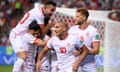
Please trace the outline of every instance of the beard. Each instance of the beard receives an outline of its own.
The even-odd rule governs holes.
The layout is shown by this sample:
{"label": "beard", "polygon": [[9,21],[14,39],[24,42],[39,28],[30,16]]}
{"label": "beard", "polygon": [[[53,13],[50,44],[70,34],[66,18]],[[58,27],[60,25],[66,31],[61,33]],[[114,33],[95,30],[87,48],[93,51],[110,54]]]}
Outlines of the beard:
{"label": "beard", "polygon": [[51,14],[46,14],[45,17],[47,18],[49,18],[53,15]]}
{"label": "beard", "polygon": [[85,21],[81,22],[83,21],[79,22],[78,21],[77,25],[82,25],[84,22]]}
{"label": "beard", "polygon": [[81,20],[83,21],[79,21],[78,20],[77,25],[81,25],[87,21],[85,20]]}

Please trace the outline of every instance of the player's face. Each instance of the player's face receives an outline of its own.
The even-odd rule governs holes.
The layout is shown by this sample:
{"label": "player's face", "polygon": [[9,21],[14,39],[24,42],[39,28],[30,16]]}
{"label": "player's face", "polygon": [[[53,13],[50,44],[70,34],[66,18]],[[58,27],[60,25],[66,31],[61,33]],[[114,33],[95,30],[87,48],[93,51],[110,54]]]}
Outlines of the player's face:
{"label": "player's face", "polygon": [[51,29],[52,34],[51,32],[52,37],[53,36],[56,36],[55,28],[53,26]]}
{"label": "player's face", "polygon": [[39,37],[38,36],[40,32],[39,30],[35,31],[36,30],[29,30],[30,34],[31,34],[35,37]]}
{"label": "player's face", "polygon": [[75,17],[76,24],[80,24],[79,25],[83,24],[86,20],[86,16],[82,14],[79,12],[76,13],[76,19]]}
{"label": "player's face", "polygon": [[55,27],[55,32],[56,36],[61,36],[63,34],[64,30],[64,28],[61,24],[57,23],[56,23],[54,27]]}
{"label": "player's face", "polygon": [[46,17],[50,17],[54,12],[56,9],[57,8],[52,5],[48,5],[44,8],[46,9],[45,15]]}

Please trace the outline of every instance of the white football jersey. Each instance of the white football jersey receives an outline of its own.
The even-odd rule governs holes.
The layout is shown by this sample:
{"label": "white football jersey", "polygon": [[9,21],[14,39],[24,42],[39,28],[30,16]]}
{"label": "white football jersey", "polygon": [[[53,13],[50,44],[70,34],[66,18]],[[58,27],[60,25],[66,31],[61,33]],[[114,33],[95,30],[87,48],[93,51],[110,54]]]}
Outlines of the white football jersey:
{"label": "white football jersey", "polygon": [[35,21],[33,20],[37,21],[38,24],[44,24],[44,17],[43,13],[42,8],[33,8],[33,9],[27,12],[24,16],[19,22],[16,26],[17,27],[13,28],[13,31],[18,35],[22,35],[27,32],[29,24],[33,21]]}
{"label": "white football jersey", "polygon": [[24,47],[26,52],[27,52],[27,57],[24,63],[24,67],[29,69],[33,68],[33,70],[35,66],[35,62],[36,50],[36,45],[34,45],[34,42],[38,39],[36,38],[31,35],[32,34],[26,33],[22,38]]}
{"label": "white football jersey", "polygon": [[67,69],[67,68],[71,67],[74,62],[76,58],[77,57],[74,57],[73,53],[76,49],[80,49],[83,45],[83,41],[82,43],[81,40],[76,37],[71,36],[73,35],[69,35],[63,40],[61,40],[57,37],[56,36],[51,38],[48,42],[47,45],[48,48],[53,48],[55,50],[57,57],[58,62],[58,66],[59,70]]}
{"label": "white football jersey", "polygon": [[[93,42],[100,41],[100,36],[97,29],[91,25],[88,25],[88,27],[86,29],[82,30],[79,28],[79,25],[74,25],[76,26],[71,27],[68,32],[69,32],[69,34],[74,36],[78,36],[80,40],[81,39],[83,41],[90,51],[91,47],[92,49],[92,44]],[[83,63],[92,62],[94,61],[94,55],[88,55],[83,62]]]}

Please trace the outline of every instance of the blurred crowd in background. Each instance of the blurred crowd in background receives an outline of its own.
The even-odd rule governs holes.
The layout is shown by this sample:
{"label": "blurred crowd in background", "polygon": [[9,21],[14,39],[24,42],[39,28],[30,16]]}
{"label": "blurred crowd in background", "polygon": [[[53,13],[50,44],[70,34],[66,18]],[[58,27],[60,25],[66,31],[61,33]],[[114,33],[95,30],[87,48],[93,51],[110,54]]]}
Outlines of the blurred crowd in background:
{"label": "blurred crowd in background", "polygon": [[[17,23],[21,18],[25,12],[26,12],[32,8],[33,8],[35,2],[39,2],[39,3],[43,4],[47,1],[51,1],[49,0],[0,0],[0,45],[8,45],[9,43],[9,38],[8,40],[10,29],[11,31],[11,28],[15,27]],[[81,7],[86,8],[90,10],[115,10],[120,9],[120,0],[51,0],[54,1],[57,3],[58,7],[62,7],[73,8]]]}

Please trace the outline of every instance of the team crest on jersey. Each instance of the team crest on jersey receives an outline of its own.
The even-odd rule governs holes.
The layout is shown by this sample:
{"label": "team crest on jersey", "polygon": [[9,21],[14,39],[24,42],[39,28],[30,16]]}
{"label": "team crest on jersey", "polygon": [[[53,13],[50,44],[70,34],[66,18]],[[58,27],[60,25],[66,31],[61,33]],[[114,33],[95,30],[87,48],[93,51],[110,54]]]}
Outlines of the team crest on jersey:
{"label": "team crest on jersey", "polygon": [[80,36],[80,40],[83,41],[84,41],[84,36]]}
{"label": "team crest on jersey", "polygon": [[80,43],[82,44],[84,40],[84,36],[80,36]]}

